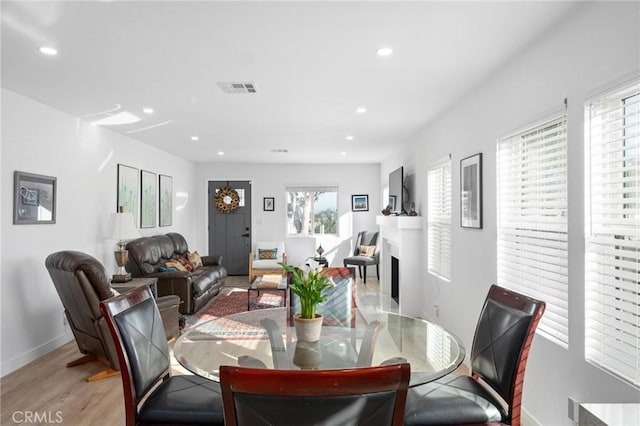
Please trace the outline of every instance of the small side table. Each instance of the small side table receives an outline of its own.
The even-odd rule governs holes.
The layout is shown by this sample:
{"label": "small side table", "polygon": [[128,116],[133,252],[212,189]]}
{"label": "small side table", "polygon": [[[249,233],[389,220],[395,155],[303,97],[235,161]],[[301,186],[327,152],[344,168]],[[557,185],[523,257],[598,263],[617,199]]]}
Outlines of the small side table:
{"label": "small side table", "polygon": [[158,279],[154,277],[149,278],[134,278],[127,282],[112,282],[111,287],[121,293],[123,293],[138,287],[145,286],[149,286],[154,297],[157,298],[157,283]]}
{"label": "small side table", "polygon": [[247,290],[247,311],[251,311],[251,293],[256,291],[259,298],[260,294],[260,291],[281,291],[283,295],[284,303],[284,307],[288,306],[287,305],[287,293],[288,288],[287,277],[285,274],[280,280],[276,287],[264,287],[260,286],[260,283],[263,277],[264,276],[259,276],[252,282],[250,286]]}
{"label": "small side table", "polygon": [[308,260],[312,260],[318,263],[320,264],[318,265],[325,267],[329,267],[329,263],[327,258],[325,257],[319,257],[315,256],[317,257],[309,257]]}

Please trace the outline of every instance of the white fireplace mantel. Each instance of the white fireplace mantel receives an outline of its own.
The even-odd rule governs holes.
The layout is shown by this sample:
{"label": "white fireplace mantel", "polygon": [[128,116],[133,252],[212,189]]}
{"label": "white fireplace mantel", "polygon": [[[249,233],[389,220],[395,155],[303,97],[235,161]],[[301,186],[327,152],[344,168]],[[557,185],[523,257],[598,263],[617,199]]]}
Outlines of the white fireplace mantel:
{"label": "white fireplace mantel", "polygon": [[380,229],[381,242],[380,247],[380,264],[381,272],[380,276],[382,293],[391,296],[391,256],[396,257],[399,261],[398,267],[399,293],[399,309],[401,314],[420,317],[423,311],[422,282],[423,278],[422,235],[424,218],[420,216],[376,216],[376,222]]}

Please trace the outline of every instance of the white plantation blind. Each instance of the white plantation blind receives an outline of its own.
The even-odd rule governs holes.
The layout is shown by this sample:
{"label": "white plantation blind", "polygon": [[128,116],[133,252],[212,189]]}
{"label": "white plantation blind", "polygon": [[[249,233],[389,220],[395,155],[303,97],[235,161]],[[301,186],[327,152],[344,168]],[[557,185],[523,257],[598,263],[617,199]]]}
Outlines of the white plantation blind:
{"label": "white plantation blind", "polygon": [[428,216],[428,272],[446,280],[450,280],[451,261],[451,162],[448,158],[431,166],[428,170]]}
{"label": "white plantation blind", "polygon": [[585,107],[586,181],[586,202],[585,305],[585,359],[611,372],[636,385],[640,385],[640,169],[640,82],[593,102]]}
{"label": "white plantation blind", "polygon": [[546,302],[545,313],[538,327],[538,333],[566,348],[568,347],[568,257],[567,192],[567,118],[563,116],[497,141],[497,278],[498,284]]}

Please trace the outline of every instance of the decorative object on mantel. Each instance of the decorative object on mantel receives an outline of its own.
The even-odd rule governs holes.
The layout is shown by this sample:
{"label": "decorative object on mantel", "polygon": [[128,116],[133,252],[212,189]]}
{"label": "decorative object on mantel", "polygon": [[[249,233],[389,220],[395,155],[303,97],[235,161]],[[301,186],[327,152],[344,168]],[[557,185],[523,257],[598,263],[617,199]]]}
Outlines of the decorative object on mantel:
{"label": "decorative object on mantel", "polygon": [[415,210],[415,202],[411,202],[411,210],[408,214],[408,216],[417,216],[417,212]]}
{"label": "decorative object on mantel", "polygon": [[124,212],[124,208],[120,206],[118,212],[111,214],[107,232],[108,238],[118,241],[114,255],[118,268],[117,272],[112,277],[112,282],[127,282],[131,280],[131,274],[126,271],[125,266],[128,260],[128,251],[125,247],[127,241],[140,237],[140,235],[136,227],[132,214],[128,212]]}
{"label": "decorative object on mantel", "polygon": [[160,227],[172,225],[173,198],[172,181],[172,177],[160,174],[159,177],[159,225]]}
{"label": "decorative object on mantel", "polygon": [[318,253],[318,258],[322,259],[323,256],[322,255],[325,251],[322,246],[321,244],[320,244],[316,251],[317,255]]}
{"label": "decorative object on mantel", "polygon": [[293,318],[298,341],[311,342],[318,341],[320,337],[323,317],[315,312],[318,304],[327,300],[327,296],[323,294],[323,290],[335,285],[331,279],[325,275],[325,271],[316,261],[308,260],[308,265],[299,268],[283,263],[278,263],[286,272],[292,274],[290,290],[299,297],[300,301],[301,312],[295,314]]}
{"label": "decorative object on mantel", "polygon": [[53,177],[16,171],[14,173],[14,201],[13,224],[56,224],[56,197],[57,179]]}
{"label": "decorative object on mantel", "polygon": [[215,195],[215,203],[218,210],[224,213],[231,213],[235,211],[239,206],[240,198],[238,192],[227,184],[227,186],[220,188]]}
{"label": "decorative object on mantel", "polygon": [[392,211],[392,206],[390,205],[389,204],[386,208],[381,211],[382,214],[386,216],[387,216],[391,215]]}
{"label": "decorative object on mantel", "polygon": [[461,227],[482,229],[482,153],[474,155],[460,161],[460,199]]}

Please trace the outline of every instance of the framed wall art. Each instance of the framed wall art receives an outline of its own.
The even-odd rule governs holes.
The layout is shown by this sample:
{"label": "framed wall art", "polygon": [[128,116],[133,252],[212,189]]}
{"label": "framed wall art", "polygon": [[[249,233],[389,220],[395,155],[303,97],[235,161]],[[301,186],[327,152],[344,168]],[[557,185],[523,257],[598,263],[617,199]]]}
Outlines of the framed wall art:
{"label": "framed wall art", "polygon": [[266,211],[274,211],[275,208],[274,203],[274,197],[264,197],[263,202],[263,210]]}
{"label": "framed wall art", "polygon": [[57,179],[54,177],[16,171],[14,173],[14,201],[13,224],[56,224],[56,201]]}
{"label": "framed wall art", "polygon": [[357,211],[367,211],[369,210],[368,201],[368,195],[352,195],[352,211],[356,212]]}
{"label": "framed wall art", "polygon": [[171,176],[163,175],[159,175],[159,226],[172,226],[173,199],[172,178]]}
{"label": "framed wall art", "polygon": [[119,212],[119,207],[123,207],[123,212],[131,212],[137,225],[138,219],[138,206],[139,202],[138,193],[139,176],[138,169],[121,164],[118,164],[117,181],[117,199],[116,212]]}
{"label": "framed wall art", "polygon": [[140,218],[140,228],[149,228],[156,227],[157,197],[157,187],[158,183],[156,173],[143,170],[141,172],[141,202],[140,207],[141,211]]}
{"label": "framed wall art", "polygon": [[480,153],[461,160],[460,165],[460,191],[461,227],[482,229],[482,153]]}

